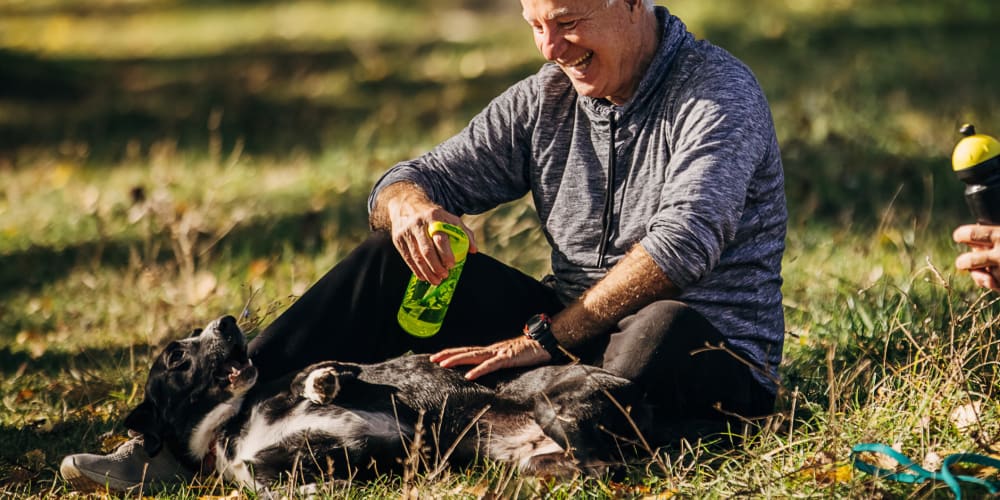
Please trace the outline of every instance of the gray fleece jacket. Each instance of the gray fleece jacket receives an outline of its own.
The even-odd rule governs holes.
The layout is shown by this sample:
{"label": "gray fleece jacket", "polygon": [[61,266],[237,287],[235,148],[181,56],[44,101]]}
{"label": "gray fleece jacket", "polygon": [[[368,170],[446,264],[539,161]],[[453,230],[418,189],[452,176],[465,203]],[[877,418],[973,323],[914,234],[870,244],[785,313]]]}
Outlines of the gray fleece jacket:
{"label": "gray fleece jacket", "polygon": [[758,380],[773,390],[784,337],[780,267],[784,246],[786,215],[781,159],[769,106],[751,70],[723,49],[693,38],[682,22],[661,6],[656,12],[665,29],[657,52],[632,99],[619,107],[603,99],[579,96],[561,70],[551,63],[499,95],[458,134],[419,158],[397,164],[376,183],[368,204],[371,209],[379,190],[396,181],[410,181],[422,187],[432,199],[454,214],[480,213],[530,193],[550,245],[554,285],[565,301],[572,300],[594,284],[638,242],[682,292],[678,298],[704,315],[729,340],[730,348],[771,374],[757,373]]}

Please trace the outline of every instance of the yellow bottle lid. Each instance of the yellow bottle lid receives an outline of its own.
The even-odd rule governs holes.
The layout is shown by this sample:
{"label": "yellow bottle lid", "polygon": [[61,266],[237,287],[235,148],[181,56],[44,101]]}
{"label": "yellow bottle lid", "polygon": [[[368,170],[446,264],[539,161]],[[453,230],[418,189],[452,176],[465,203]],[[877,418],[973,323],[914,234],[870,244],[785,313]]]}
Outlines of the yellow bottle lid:
{"label": "yellow bottle lid", "polygon": [[983,134],[977,134],[974,127],[969,124],[964,124],[960,131],[965,137],[959,141],[954,150],[952,157],[953,170],[958,171],[977,166],[1000,155],[1000,141],[991,136]]}

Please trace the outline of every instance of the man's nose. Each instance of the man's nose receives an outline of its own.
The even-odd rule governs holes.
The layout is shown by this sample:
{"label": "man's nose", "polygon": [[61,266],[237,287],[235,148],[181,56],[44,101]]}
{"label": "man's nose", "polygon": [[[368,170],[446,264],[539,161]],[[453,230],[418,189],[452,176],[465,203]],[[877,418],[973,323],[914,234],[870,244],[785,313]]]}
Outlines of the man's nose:
{"label": "man's nose", "polygon": [[539,48],[543,56],[550,61],[554,61],[559,58],[565,49],[566,41],[557,30],[549,30],[547,29],[538,35],[539,39]]}

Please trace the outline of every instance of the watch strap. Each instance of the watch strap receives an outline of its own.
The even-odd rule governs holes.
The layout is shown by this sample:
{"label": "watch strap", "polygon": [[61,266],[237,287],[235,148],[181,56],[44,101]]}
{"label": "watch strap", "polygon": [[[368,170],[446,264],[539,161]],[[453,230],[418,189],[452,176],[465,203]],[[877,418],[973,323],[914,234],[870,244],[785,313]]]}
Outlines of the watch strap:
{"label": "watch strap", "polygon": [[561,360],[566,357],[551,330],[551,321],[548,316],[543,313],[532,317],[525,325],[523,331],[524,335],[538,342],[545,351],[549,353],[553,360]]}

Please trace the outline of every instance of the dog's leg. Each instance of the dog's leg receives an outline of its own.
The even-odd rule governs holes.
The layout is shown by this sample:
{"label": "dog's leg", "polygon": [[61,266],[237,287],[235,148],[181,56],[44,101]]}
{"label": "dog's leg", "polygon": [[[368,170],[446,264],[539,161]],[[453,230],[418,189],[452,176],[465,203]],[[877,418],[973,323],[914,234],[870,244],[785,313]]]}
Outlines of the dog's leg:
{"label": "dog's leg", "polygon": [[341,389],[341,374],[337,369],[336,362],[325,362],[312,365],[298,374],[292,382],[292,392],[319,405],[331,403],[337,396]]}
{"label": "dog's leg", "polygon": [[295,397],[301,397],[319,405],[331,403],[341,392],[345,385],[358,379],[358,369],[356,365],[346,364],[333,361],[323,361],[309,366],[298,373],[291,382],[291,394]]}

